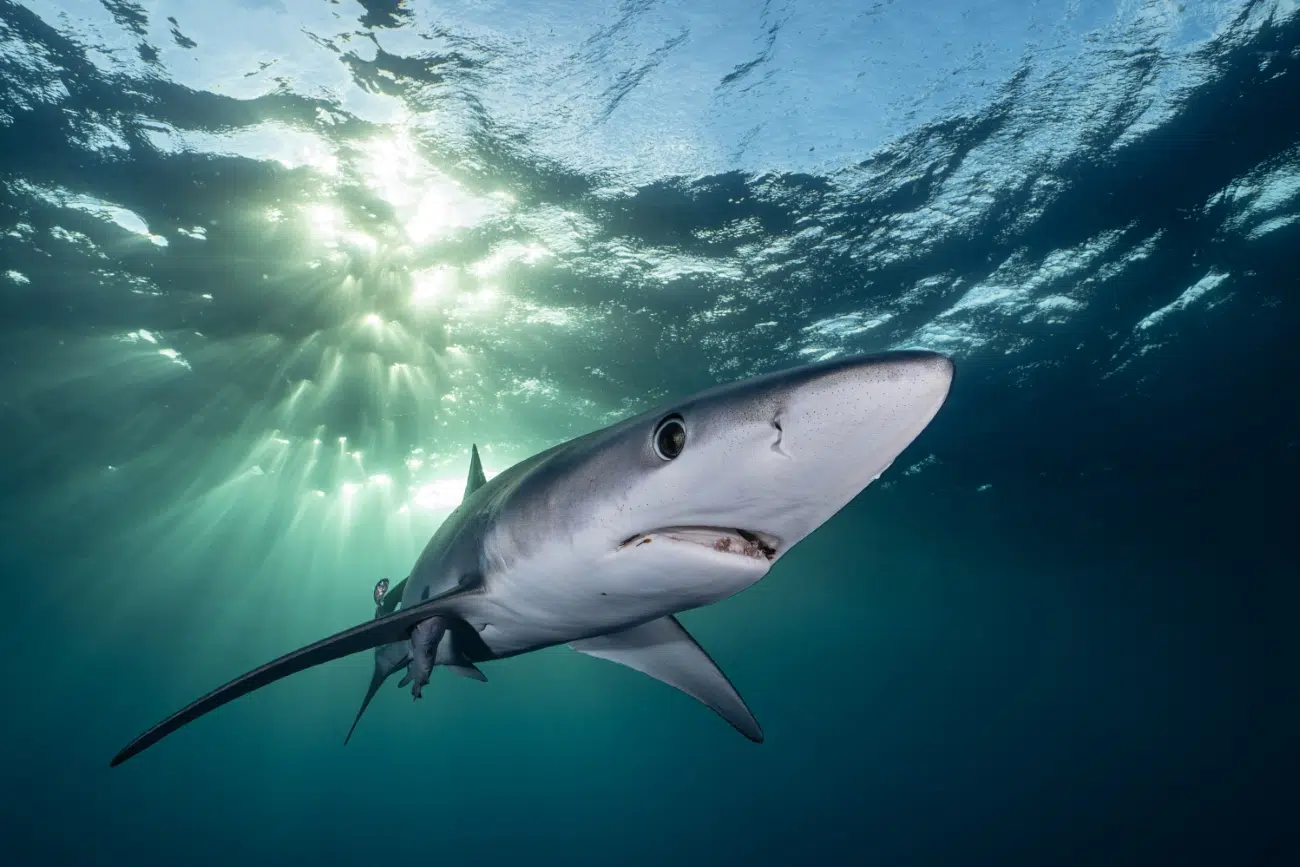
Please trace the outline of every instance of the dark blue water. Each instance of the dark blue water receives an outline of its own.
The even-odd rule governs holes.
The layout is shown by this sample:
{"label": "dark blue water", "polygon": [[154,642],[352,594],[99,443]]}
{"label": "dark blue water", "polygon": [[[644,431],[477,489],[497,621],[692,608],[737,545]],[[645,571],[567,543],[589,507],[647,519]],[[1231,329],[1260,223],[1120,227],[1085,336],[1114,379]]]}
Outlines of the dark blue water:
{"label": "dark blue water", "polygon": [[[1222,2],[688,3],[171,2],[0,2],[0,521],[3,864],[956,864],[1295,865],[1300,591],[1294,541],[1300,480],[1300,7],[1294,2]],[[746,697],[768,738],[755,746],[686,697],[637,674],[559,648],[486,666],[486,686],[438,672],[423,703],[385,689],[346,750],[341,743],[370,671],[364,655],[312,669],[226,707],[112,771],[108,759],[142,729],[234,675],[369,616],[375,579],[401,576],[460,494],[473,442],[491,475],[541,449],[700,387],[818,359],[902,346],[950,352],[959,371],[948,406],[887,474],[745,594],[682,618]]]}

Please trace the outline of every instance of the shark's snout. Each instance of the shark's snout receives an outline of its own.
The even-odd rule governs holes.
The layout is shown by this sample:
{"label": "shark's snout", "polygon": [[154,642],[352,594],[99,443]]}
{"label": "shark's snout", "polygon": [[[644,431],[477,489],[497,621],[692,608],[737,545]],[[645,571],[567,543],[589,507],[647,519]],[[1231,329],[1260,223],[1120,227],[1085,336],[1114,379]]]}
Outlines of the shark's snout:
{"label": "shark's snout", "polygon": [[736,498],[742,513],[758,515],[739,525],[763,531],[784,540],[780,554],[817,527],[879,477],[929,424],[945,401],[952,383],[955,367],[948,357],[932,352],[905,352],[825,364],[807,368],[798,376],[777,385],[769,396],[755,395],[756,402],[767,400],[766,459],[750,464],[748,481],[739,485],[746,496]]}
{"label": "shark's snout", "polygon": [[947,356],[926,352],[911,352],[843,364],[816,371],[789,391],[774,420],[782,453],[795,458],[836,466],[840,472],[886,465],[927,426],[946,398],[953,378],[953,364]]}

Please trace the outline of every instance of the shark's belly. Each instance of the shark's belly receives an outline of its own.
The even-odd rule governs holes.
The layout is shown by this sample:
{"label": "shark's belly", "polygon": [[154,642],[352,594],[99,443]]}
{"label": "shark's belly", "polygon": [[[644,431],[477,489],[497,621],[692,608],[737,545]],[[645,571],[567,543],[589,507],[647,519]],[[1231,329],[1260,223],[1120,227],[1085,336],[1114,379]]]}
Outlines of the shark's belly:
{"label": "shark's belly", "polygon": [[507,571],[486,577],[482,591],[469,598],[459,614],[475,629],[494,658],[511,656],[555,645],[612,633],[664,616],[711,604],[747,588],[766,574],[770,564],[705,550],[691,550],[699,546],[662,544],[652,551],[650,544],[636,550],[607,552],[591,557],[552,558],[559,568],[538,567],[538,558],[528,572]]}

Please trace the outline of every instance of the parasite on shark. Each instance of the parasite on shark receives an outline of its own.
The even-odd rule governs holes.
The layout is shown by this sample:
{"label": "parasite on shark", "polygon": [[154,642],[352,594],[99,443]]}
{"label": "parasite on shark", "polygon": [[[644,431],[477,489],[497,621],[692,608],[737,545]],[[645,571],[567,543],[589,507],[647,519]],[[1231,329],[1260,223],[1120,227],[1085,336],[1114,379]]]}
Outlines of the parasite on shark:
{"label": "parasite on shark", "polygon": [[200,717],[233,700],[295,673],[359,652],[374,651],[374,671],[345,743],[383,683],[401,671],[399,684],[419,699],[437,667],[486,681],[480,666],[559,645],[639,671],[697,699],[754,742],[762,742],[764,732],[732,683],[676,618],[680,613],[721,602],[760,581],[797,545],[876,480],[933,420],[949,394],[955,368],[948,357],[932,352],[899,351],[792,368],[712,388],[585,435],[528,458],[487,481],[475,446],[461,505],[436,530],[404,579],[375,585],[373,618],[268,662],[207,694],[138,736],[111,760],[118,765]]}

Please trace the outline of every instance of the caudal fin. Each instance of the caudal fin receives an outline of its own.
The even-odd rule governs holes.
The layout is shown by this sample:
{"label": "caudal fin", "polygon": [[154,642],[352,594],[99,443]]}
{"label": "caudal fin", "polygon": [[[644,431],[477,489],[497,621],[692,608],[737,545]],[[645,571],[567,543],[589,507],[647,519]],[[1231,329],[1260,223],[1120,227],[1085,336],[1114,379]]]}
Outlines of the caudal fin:
{"label": "caudal fin", "polygon": [[345,746],[349,741],[368,706],[383,684],[390,676],[408,664],[410,660],[409,653],[404,649],[404,645],[395,644],[384,646],[376,650],[374,670],[365,696],[344,741]]}
{"label": "caudal fin", "polygon": [[131,742],[112,759],[110,766],[117,766],[189,723],[227,703],[290,675],[321,664],[383,645],[405,641],[416,624],[439,612],[450,598],[466,591],[462,586],[417,605],[358,625],[289,653],[229,682],[155,725]]}

